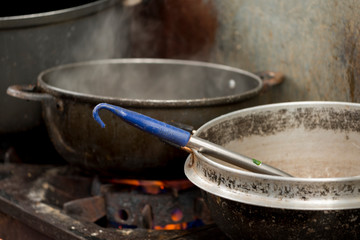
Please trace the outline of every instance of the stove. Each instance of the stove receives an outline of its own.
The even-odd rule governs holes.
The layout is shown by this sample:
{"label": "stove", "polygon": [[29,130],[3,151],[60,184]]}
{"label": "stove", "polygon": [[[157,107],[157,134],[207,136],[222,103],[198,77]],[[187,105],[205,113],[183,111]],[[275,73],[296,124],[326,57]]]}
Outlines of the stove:
{"label": "stove", "polygon": [[200,191],[186,179],[174,180],[143,180],[102,177],[59,161],[52,165],[38,161],[24,162],[16,152],[17,148],[10,147],[1,152],[0,165],[0,239],[97,239],[168,239],[228,239],[213,222]]}

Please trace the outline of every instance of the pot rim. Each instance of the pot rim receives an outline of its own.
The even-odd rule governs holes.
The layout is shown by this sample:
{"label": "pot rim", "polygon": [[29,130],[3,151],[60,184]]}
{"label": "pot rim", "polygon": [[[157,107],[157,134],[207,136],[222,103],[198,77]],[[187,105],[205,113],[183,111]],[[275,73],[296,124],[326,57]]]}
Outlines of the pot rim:
{"label": "pot rim", "polygon": [[[144,58],[122,58],[120,59],[105,59],[79,62],[57,66],[43,71],[38,75],[38,86],[45,92],[60,98],[75,98],[81,101],[93,103],[106,102],[116,105],[120,105],[124,107],[157,107],[161,108],[170,107],[201,107],[236,103],[254,96],[258,94],[263,87],[263,83],[259,76],[241,69],[225,65],[199,61],[170,59]],[[63,69],[89,65],[98,65],[100,64],[160,64],[179,65],[212,68],[225,71],[229,71],[249,77],[258,84],[257,86],[247,91],[238,94],[219,97],[209,98],[179,99],[162,100],[158,99],[138,99],[122,98],[102,96],[81,93],[62,89],[48,84],[44,81],[44,77],[48,74]]]}
{"label": "pot rim", "polygon": [[[276,208],[303,210],[322,210],[349,209],[360,208],[360,175],[348,177],[316,178],[290,177],[273,176],[264,174],[245,171],[221,164],[210,159],[195,150],[187,159],[184,167],[187,178],[194,184],[205,191],[220,197],[239,202],[260,206]],[[349,108],[356,108],[360,110],[360,104],[347,102],[325,101],[296,101],[294,102],[286,102],[273,104],[269,104],[243,109],[219,116],[203,125],[196,131],[195,136],[208,127],[222,121],[227,118],[231,118],[235,115],[251,113],[264,110],[277,109],[294,106],[299,107],[314,106],[318,105],[325,106],[339,106]],[[298,191],[303,190],[305,186],[312,188],[314,198],[307,198],[306,193],[295,195],[278,195],[267,192],[276,186],[279,188],[278,190],[291,192],[293,188]],[[215,172],[213,178],[216,176],[218,182],[203,175],[207,175],[203,172],[209,169]],[[230,185],[234,180],[243,183],[243,188],[237,189]],[[316,193],[317,188],[324,191],[328,191],[326,196],[322,196],[321,191]],[[344,189],[344,195],[335,195],[339,189]],[[263,188],[259,190],[257,184],[263,185]],[[350,190],[344,188],[352,186]],[[223,178],[220,182],[219,178]],[[253,185],[255,189],[251,189]],[[266,184],[270,184],[265,187]]]}
{"label": "pot rim", "polygon": [[65,21],[86,16],[103,10],[113,5],[122,2],[119,0],[96,0],[96,1],[88,3],[73,7],[57,10],[39,13],[30,14],[13,16],[0,17],[0,29],[20,28],[25,27],[30,27],[49,24]]}

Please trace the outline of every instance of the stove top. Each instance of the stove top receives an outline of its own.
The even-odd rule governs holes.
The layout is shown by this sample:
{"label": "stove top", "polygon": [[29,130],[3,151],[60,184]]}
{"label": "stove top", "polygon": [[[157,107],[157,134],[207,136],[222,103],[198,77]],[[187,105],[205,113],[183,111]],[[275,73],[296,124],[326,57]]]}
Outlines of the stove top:
{"label": "stove top", "polygon": [[[156,225],[150,216],[160,211],[161,207],[153,207],[145,205],[137,214],[142,215],[144,228],[137,227],[127,223],[132,221],[128,211],[121,210],[115,214],[120,222],[124,222],[124,226],[108,227],[111,217],[107,216],[107,220],[104,224],[103,211],[99,204],[104,199],[102,194],[89,195],[89,191],[103,191],[102,188],[114,185],[102,184],[95,184],[93,179],[90,184],[89,179],[76,173],[72,173],[76,184],[67,182],[67,178],[60,178],[57,173],[70,172],[67,165],[52,165],[12,163],[0,164],[0,239],[86,239],[106,240],[119,239],[188,239],[228,239],[214,223],[210,223],[188,229],[168,230],[156,230],[162,228],[160,227],[150,229],[149,225]],[[107,209],[113,209],[124,200],[123,192],[110,191],[112,206]],[[184,196],[180,191],[175,193],[180,202],[195,193],[186,192]],[[165,202],[161,202],[155,197],[160,206],[165,206],[169,196],[165,196]],[[132,194],[138,203],[145,198]],[[73,184],[73,186],[57,189],[56,185],[66,185]],[[146,195],[145,199],[148,201],[153,195]],[[201,215],[201,210],[195,210],[195,214]],[[135,205],[131,211],[135,211],[139,206]],[[81,206],[87,206],[84,212]],[[178,214],[174,213],[172,217],[176,218]],[[198,208],[196,204],[190,208]],[[135,190],[132,185],[131,191]],[[78,199],[73,199],[75,195]]]}

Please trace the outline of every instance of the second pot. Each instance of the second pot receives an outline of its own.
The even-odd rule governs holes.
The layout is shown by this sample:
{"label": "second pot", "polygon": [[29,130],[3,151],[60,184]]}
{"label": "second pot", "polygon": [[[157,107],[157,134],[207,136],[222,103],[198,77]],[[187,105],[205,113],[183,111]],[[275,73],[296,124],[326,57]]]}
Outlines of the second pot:
{"label": "second pot", "polygon": [[20,98],[42,102],[43,114],[50,137],[56,149],[65,159],[71,163],[96,172],[100,174],[152,179],[177,178],[184,178],[183,167],[187,154],[179,149],[171,146],[118,120],[115,116],[107,112],[101,113],[102,117],[107,124],[107,129],[101,129],[92,117],[92,110],[98,103],[105,102],[123,107],[171,124],[183,123],[187,129],[197,128],[214,117],[245,107],[248,99],[259,94],[265,85],[259,77],[249,72],[227,66],[201,62],[177,60],[153,59],[108,59],[104,60],[76,63],[57,67],[42,72],[39,76],[37,86],[11,86],[8,90],[8,94]]}

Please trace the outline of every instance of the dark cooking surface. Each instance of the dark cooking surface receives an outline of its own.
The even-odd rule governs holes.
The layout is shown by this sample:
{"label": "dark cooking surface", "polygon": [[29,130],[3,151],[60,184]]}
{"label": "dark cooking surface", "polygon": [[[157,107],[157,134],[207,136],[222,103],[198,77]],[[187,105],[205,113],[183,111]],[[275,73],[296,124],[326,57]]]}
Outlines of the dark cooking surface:
{"label": "dark cooking surface", "polygon": [[[105,239],[109,240],[116,239],[186,239],[227,239],[224,235],[216,226],[212,224],[188,230],[160,230],[134,229],[127,229],[123,230],[111,228],[105,228],[93,223],[76,220],[68,215],[60,208],[39,200],[40,195],[38,193],[37,186],[48,186],[44,180],[44,176],[55,169],[55,166],[45,165],[5,164],[0,164],[0,223],[0,238],[9,239],[5,236],[19,236],[19,232],[37,233],[26,239],[46,239],[48,235],[52,239],[98,239],[96,240]],[[11,228],[5,227],[13,223]],[[28,227],[32,228],[29,231]]]}

